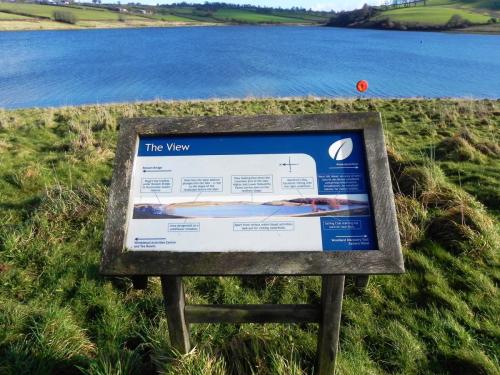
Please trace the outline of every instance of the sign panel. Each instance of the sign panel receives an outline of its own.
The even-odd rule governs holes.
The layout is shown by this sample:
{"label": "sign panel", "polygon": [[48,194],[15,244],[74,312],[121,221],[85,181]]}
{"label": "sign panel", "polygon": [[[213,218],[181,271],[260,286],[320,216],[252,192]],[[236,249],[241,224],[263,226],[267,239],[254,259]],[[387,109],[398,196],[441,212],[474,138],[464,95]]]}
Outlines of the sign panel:
{"label": "sign panel", "polygon": [[188,251],[199,252],[236,251],[337,251],[377,249],[367,173],[365,148],[362,131],[344,131],[315,134],[294,133],[288,134],[139,137],[133,170],[126,247],[131,250]]}
{"label": "sign panel", "polygon": [[161,118],[128,119],[121,122],[104,238],[101,271],[108,275],[255,275],[259,274],[312,275],[402,273],[404,269],[384,139],[379,115],[375,113],[285,116]]}

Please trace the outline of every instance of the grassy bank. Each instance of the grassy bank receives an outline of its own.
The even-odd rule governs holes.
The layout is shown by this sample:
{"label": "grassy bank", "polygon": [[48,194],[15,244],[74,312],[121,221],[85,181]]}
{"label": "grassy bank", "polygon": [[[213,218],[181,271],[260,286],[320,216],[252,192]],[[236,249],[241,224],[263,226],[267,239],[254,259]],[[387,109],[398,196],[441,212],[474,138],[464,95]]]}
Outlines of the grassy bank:
{"label": "grassy bank", "polygon": [[[203,102],[163,102],[71,108],[0,111],[0,374],[78,374],[151,374],[157,372],[169,374],[308,374],[313,373],[316,325],[196,325],[191,328],[195,351],[183,357],[174,354],[168,342],[168,330],[162,307],[159,280],[153,279],[147,291],[134,291],[128,278],[110,279],[98,275],[99,256],[119,118],[139,116],[197,116],[381,111],[388,147],[407,272],[404,276],[374,276],[365,292],[357,292],[349,280],[344,303],[338,367],[341,374],[499,374],[500,319],[498,239],[500,208],[500,101],[408,100],[294,100],[207,101]],[[210,278],[187,278],[187,300],[192,303],[318,303],[320,283],[317,277],[282,277]]]}

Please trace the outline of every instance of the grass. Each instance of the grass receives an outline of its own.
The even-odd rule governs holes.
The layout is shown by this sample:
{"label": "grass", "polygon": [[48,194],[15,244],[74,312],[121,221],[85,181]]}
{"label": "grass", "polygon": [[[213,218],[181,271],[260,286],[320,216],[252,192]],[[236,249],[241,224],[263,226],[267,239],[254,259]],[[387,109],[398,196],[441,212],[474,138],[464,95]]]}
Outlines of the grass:
{"label": "grass", "polygon": [[[500,374],[498,283],[500,279],[498,255],[500,156],[499,148],[500,101],[436,100],[327,100],[311,99],[184,102],[163,102],[50,109],[0,110],[0,289],[0,373],[5,374],[154,374],[313,374],[316,325],[192,325],[193,353],[179,357],[169,345],[167,324],[163,313],[159,281],[154,277],[145,291],[133,290],[128,278],[103,278],[97,271],[117,134],[118,118],[141,116],[196,116],[351,112],[371,110],[381,112],[386,134],[407,272],[400,276],[374,276],[365,292],[357,291],[349,278],[344,301],[338,366],[340,374]],[[195,277],[186,279],[187,300],[191,303],[318,303],[320,296],[320,280],[316,277]]]}
{"label": "grass", "polygon": [[163,21],[174,22],[193,22],[193,20],[188,18],[182,17],[177,15],[169,14],[152,14],[147,16],[149,17]]}
{"label": "grass", "polygon": [[[27,30],[50,29],[99,28],[145,27],[162,27],[176,25],[180,23],[191,24],[193,20],[186,18],[173,15],[135,15],[131,13],[124,14],[103,9],[80,6],[56,6],[25,3],[0,3],[0,31],[5,30]],[[77,20],[73,25],[68,23],[55,22],[54,14],[63,13],[71,14]]]}
{"label": "grass", "polygon": [[180,7],[168,8],[168,11],[177,16],[186,18],[197,21],[206,22],[223,22],[255,24],[319,24],[324,23],[328,20],[328,16],[322,16],[317,14],[304,12],[292,12],[288,10],[275,10],[271,13],[267,14],[261,13],[251,9],[219,9],[215,11],[209,11],[197,9],[195,7],[186,6]]}
{"label": "grass", "polygon": [[386,11],[375,17],[374,20],[383,19],[387,17],[393,21],[408,23],[418,23],[430,25],[443,25],[447,23],[453,15],[458,15],[469,22],[477,24],[486,23],[492,17],[477,13],[467,10],[436,6],[431,6],[427,7],[421,6],[416,7],[403,8]]}
{"label": "grass", "polygon": [[[472,24],[477,25],[487,24],[490,19],[500,16],[500,6],[495,1],[471,0],[427,0],[427,5],[420,4],[417,6],[387,10],[382,12],[370,19],[375,22],[385,20],[407,26],[411,28],[440,27],[444,27],[453,15],[457,15]],[[496,28],[489,28],[483,32],[496,32]]]}
{"label": "grass", "polygon": [[[106,10],[97,10],[81,7],[70,7],[45,5],[26,3],[0,3],[0,11],[5,10],[12,11],[10,12],[37,17],[48,18],[53,19],[53,13],[56,11],[71,11],[78,19],[85,20],[95,20],[97,21],[118,20],[118,15],[119,13]],[[130,15],[131,18],[141,18],[137,16]]]}
{"label": "grass", "polygon": [[[73,6],[69,7],[34,4],[30,3],[0,3],[0,30],[41,29],[62,28],[61,23],[49,22],[54,19],[54,12],[70,12],[77,18],[77,27],[99,27],[103,28],[116,27],[163,26],[169,26],[181,24],[188,24],[238,23],[257,24],[317,24],[326,21],[326,18],[313,14],[288,12],[284,11],[279,14],[260,14],[253,10],[231,9],[221,9],[214,12],[200,11],[193,7],[185,7],[161,9],[161,13],[155,13],[144,15],[137,15],[132,12],[124,14],[97,7]],[[27,21],[14,23],[11,21]],[[120,22],[120,17],[126,21]]]}
{"label": "grass", "polygon": [[29,19],[29,17],[15,14],[10,13],[0,12],[0,20],[16,20]]}
{"label": "grass", "polygon": [[248,23],[311,23],[311,20],[309,19],[286,17],[276,15],[268,14],[261,14],[256,12],[244,10],[225,9],[221,9],[216,11],[213,16],[216,19],[227,21],[232,21]]}

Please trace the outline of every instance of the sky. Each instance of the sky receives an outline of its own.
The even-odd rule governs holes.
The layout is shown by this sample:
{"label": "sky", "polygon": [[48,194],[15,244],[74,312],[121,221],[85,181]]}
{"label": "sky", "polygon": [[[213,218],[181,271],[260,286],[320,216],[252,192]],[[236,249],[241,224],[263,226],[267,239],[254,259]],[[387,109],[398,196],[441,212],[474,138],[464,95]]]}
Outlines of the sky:
{"label": "sky", "polygon": [[[356,9],[361,7],[366,3],[373,5],[380,5],[384,3],[384,0],[213,0],[217,1],[235,4],[250,4],[254,5],[290,8],[295,6],[302,7],[307,9],[312,8],[313,10],[324,11],[335,10],[335,11]],[[182,2],[183,0],[167,1],[163,0],[130,0],[133,1],[138,1],[144,4],[150,4],[154,5],[158,3],[163,4],[168,4],[178,2]],[[184,0],[189,3],[191,2],[196,3],[204,3],[206,0]],[[124,4],[126,1],[122,1]]]}

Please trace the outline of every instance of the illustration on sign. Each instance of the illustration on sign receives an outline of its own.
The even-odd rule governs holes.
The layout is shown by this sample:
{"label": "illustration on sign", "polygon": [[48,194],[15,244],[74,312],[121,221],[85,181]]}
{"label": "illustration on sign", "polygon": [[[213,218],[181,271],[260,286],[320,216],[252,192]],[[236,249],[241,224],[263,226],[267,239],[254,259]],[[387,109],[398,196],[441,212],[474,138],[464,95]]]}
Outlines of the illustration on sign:
{"label": "illustration on sign", "polygon": [[344,131],[331,133],[247,135],[142,137],[139,140],[132,181],[131,201],[126,243],[129,250],[182,251],[338,251],[377,250],[362,131]]}

